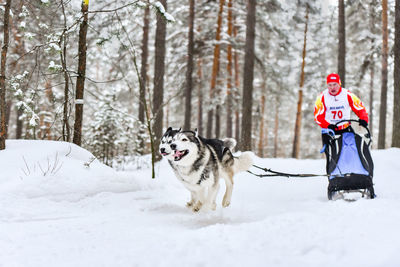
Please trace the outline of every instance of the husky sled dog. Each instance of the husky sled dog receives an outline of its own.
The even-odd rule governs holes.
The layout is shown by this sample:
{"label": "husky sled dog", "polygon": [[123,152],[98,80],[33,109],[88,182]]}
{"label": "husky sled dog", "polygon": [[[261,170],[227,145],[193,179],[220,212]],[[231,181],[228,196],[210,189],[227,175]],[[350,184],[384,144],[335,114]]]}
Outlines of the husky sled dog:
{"label": "husky sled dog", "polygon": [[226,207],[230,205],[233,187],[233,177],[236,173],[247,170],[251,167],[253,162],[251,152],[244,152],[238,157],[232,156],[232,150],[236,145],[236,140],[231,138],[227,138],[223,140],[215,139],[206,139],[198,135],[197,131],[189,131],[175,130],[169,127],[161,139],[159,150],[162,156],[167,158],[177,177],[191,193],[191,199],[186,205],[196,212],[203,208],[216,210],[216,199],[219,188],[219,179],[224,178],[226,186],[226,191],[223,198],[222,206]]}

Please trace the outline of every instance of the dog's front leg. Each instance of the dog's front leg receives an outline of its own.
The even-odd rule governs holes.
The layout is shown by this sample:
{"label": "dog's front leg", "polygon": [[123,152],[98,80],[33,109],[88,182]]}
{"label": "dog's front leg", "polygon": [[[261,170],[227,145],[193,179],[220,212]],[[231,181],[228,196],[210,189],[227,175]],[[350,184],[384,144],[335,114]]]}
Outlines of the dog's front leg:
{"label": "dog's front leg", "polygon": [[222,205],[224,207],[228,207],[230,204],[232,195],[233,187],[233,173],[231,173],[227,175],[229,176],[224,177],[225,182],[226,186],[226,191],[223,198]]}
{"label": "dog's front leg", "polygon": [[208,188],[208,192],[207,203],[211,210],[216,210],[216,200],[217,194],[219,190],[220,186],[218,181],[217,183],[213,185]]}
{"label": "dog's front leg", "polygon": [[191,193],[191,199],[190,201],[186,203],[186,206],[190,208],[191,207],[195,204],[196,200],[196,195],[194,191],[190,191]]}
{"label": "dog's front leg", "polygon": [[198,212],[202,207],[205,202],[205,189],[207,189],[202,187],[198,189],[199,190],[195,192],[195,202],[192,209],[194,212]]}
{"label": "dog's front leg", "polygon": [[192,212],[196,212],[200,211],[201,207],[202,209],[203,203],[201,201],[197,201],[194,205],[192,209],[194,211]]}

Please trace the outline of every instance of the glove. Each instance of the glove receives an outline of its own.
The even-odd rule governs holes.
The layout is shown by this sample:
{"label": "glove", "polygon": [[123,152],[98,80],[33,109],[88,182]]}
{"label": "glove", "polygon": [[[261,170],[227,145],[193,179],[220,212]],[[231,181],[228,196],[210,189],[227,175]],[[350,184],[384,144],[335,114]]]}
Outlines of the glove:
{"label": "glove", "polygon": [[335,131],[336,127],[334,124],[329,124],[328,128],[334,131]]}
{"label": "glove", "polygon": [[366,120],[360,119],[359,120],[359,125],[364,126],[362,127],[367,127],[368,126],[368,122]]}

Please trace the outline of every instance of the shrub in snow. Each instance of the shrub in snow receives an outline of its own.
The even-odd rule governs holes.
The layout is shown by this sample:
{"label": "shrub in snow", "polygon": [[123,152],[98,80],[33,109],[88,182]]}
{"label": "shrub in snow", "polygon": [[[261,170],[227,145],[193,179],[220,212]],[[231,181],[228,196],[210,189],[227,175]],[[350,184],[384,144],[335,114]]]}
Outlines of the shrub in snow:
{"label": "shrub in snow", "polygon": [[89,150],[100,160],[104,163],[110,166],[116,163],[120,163],[126,161],[128,155],[134,155],[138,150],[139,143],[138,141],[139,125],[116,100],[116,93],[106,93],[106,95],[100,97],[98,101],[98,107],[84,132],[85,136],[85,147]]}

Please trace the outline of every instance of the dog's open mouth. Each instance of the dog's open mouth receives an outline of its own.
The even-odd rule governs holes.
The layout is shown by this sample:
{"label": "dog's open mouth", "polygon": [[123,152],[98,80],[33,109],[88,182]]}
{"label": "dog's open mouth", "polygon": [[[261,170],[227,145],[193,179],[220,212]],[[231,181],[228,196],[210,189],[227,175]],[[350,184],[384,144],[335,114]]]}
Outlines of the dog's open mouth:
{"label": "dog's open mouth", "polygon": [[166,156],[170,154],[166,152],[161,152],[162,157],[163,156]]}
{"label": "dog's open mouth", "polygon": [[176,150],[174,154],[174,160],[177,161],[181,160],[181,159],[189,153],[189,150],[181,150],[183,151]]}

